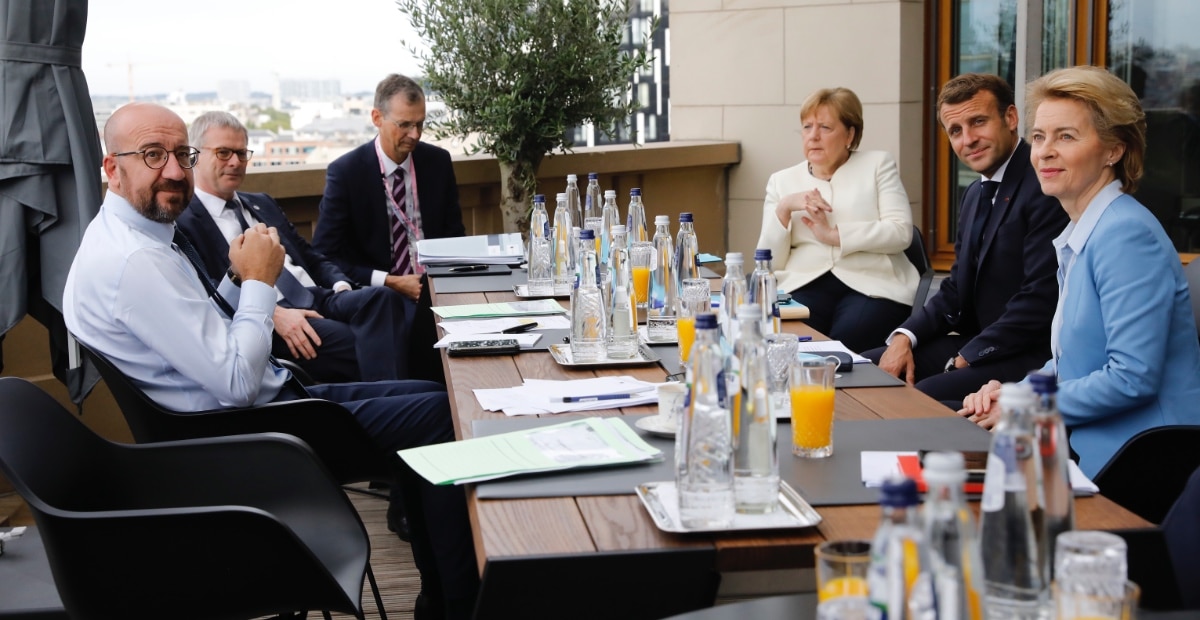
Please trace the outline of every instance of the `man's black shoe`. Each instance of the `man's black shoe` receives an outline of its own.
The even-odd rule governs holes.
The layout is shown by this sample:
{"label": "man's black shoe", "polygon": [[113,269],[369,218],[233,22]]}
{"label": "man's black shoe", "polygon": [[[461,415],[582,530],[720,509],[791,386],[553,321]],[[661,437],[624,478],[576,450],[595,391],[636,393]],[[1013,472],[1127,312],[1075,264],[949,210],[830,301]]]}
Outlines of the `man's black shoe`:
{"label": "man's black shoe", "polygon": [[411,542],[411,535],[406,515],[404,514],[403,507],[394,502],[389,505],[387,516],[387,524],[389,531],[395,532],[400,539],[406,542]]}

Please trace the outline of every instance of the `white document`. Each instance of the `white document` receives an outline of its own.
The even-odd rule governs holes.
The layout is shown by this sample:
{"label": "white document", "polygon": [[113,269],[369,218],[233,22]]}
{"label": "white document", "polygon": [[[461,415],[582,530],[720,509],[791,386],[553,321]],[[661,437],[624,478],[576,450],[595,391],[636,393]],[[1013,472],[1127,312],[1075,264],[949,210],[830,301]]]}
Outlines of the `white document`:
{"label": "white document", "polygon": [[809,353],[823,351],[832,351],[843,352],[850,356],[854,364],[863,363],[869,363],[870,360],[847,348],[841,341],[831,340],[827,341],[807,341],[799,343],[798,352],[803,353]]}
{"label": "white document", "polygon": [[570,321],[567,317],[559,315],[542,316],[525,318],[508,317],[495,319],[466,320],[451,320],[443,321],[438,324],[445,334],[497,334],[507,329],[530,323],[537,324],[531,330],[536,331],[552,329],[570,329]]}
{"label": "white document", "polygon": [[[507,388],[473,390],[482,408],[491,411],[502,411],[508,416],[546,414],[619,408],[623,407],[656,403],[658,383],[641,381],[628,376],[609,376],[577,380],[548,380],[526,379],[523,385]],[[576,402],[563,402],[564,398],[581,399]],[[626,398],[618,398],[614,395],[630,395]]]}
{"label": "white document", "polygon": [[435,343],[434,348],[447,348],[451,342],[468,341],[482,341],[508,339],[516,340],[522,349],[528,349],[534,346],[543,335],[536,333],[504,334],[480,334],[466,333],[464,334],[448,334]]}
{"label": "white document", "polygon": [[899,456],[917,456],[919,452],[911,451],[862,451],[860,455],[862,483],[869,488],[882,487],[884,481],[888,478],[901,475],[901,471],[898,460]]}
{"label": "white document", "polygon": [[424,239],[417,242],[418,262],[422,265],[446,265],[466,263],[493,264],[509,264],[522,262],[524,255],[524,246],[520,233],[499,234],[431,239]]}

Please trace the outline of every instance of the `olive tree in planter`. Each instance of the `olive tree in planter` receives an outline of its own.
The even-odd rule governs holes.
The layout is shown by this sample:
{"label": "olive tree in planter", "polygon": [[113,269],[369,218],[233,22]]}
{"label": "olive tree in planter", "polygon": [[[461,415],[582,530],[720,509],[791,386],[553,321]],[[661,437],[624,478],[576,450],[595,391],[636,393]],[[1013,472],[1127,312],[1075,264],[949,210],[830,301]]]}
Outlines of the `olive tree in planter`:
{"label": "olive tree in planter", "polygon": [[555,150],[571,148],[567,130],[587,122],[611,137],[638,107],[629,82],[636,72],[646,69],[654,59],[643,49],[631,54],[620,50],[629,15],[627,0],[397,0],[397,4],[423,39],[427,52],[408,46],[423,64],[426,86],[442,98],[450,114],[431,125],[435,134],[471,140],[469,152],[486,152],[497,158],[501,173],[501,209],[506,233],[526,231],[539,166],[544,156]]}

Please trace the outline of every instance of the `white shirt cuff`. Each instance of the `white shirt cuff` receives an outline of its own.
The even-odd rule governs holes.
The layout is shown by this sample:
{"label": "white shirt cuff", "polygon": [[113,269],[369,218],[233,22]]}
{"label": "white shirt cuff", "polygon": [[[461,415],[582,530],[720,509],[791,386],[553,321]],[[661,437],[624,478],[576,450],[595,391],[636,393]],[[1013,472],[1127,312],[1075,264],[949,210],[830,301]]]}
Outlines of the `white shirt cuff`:
{"label": "white shirt cuff", "polygon": [[909,330],[902,328],[897,328],[888,337],[885,342],[886,345],[890,345],[893,339],[896,334],[904,334],[910,340],[911,346],[914,349],[917,345],[917,340],[914,334]]}
{"label": "white shirt cuff", "polygon": [[332,290],[336,293],[351,290],[352,286],[348,282],[344,281],[338,281],[333,284]]}
{"label": "white shirt cuff", "polygon": [[385,285],[387,273],[379,270],[376,270],[372,272],[370,284],[372,286],[380,287]]}

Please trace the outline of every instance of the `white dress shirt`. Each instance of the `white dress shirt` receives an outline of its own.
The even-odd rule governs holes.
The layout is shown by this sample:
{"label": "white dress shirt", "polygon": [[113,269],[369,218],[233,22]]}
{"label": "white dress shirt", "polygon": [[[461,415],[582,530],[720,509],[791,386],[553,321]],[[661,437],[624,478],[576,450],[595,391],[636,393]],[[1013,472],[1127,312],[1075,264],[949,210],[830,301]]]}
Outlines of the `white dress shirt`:
{"label": "white dress shirt", "polygon": [[[380,137],[376,136],[375,145],[382,167],[382,175],[386,177],[392,176],[397,168],[403,168],[406,188],[405,205],[400,205],[408,214],[413,212],[413,201],[416,193],[413,181],[412,168],[412,157],[411,152],[403,161],[398,163],[393,161],[383,152],[380,141]],[[371,278],[370,286],[384,286],[386,277],[390,273],[380,270],[373,270]],[[410,251],[411,260],[416,260],[415,245],[414,243]],[[391,204],[385,197],[385,203],[390,212]]]}

